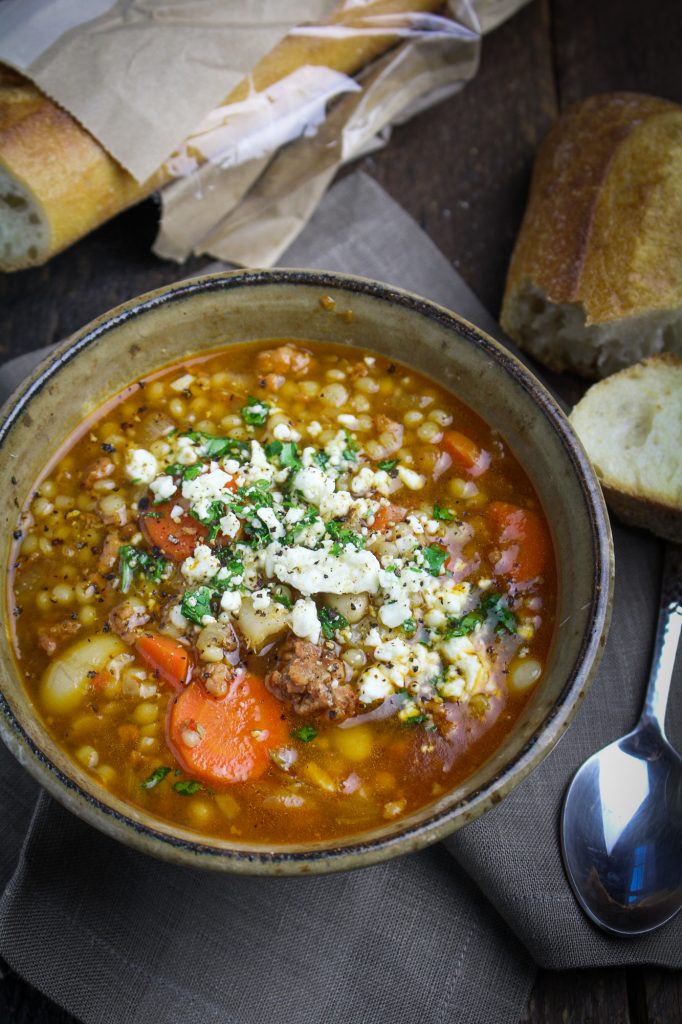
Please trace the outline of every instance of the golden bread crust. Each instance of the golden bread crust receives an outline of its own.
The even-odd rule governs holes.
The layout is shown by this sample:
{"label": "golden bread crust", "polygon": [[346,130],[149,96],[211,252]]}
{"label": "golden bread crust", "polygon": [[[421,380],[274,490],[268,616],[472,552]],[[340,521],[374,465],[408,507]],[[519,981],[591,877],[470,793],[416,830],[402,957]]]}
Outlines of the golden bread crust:
{"label": "golden bread crust", "polygon": [[581,303],[588,327],[633,315],[682,307],[682,106],[640,94],[616,93],[594,96],[571,107],[552,128],[540,148],[533,173],[529,201],[509,269],[501,318],[504,328],[516,336],[511,309],[518,291],[529,284],[543,291],[552,304]]}

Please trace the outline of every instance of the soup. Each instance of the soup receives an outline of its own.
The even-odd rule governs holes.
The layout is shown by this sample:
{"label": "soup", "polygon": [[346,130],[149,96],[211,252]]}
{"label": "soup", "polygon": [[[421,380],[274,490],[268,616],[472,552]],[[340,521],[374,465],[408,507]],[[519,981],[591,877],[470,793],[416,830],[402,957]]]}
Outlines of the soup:
{"label": "soup", "polygon": [[556,590],[554,558],[546,521],[532,486],[503,439],[445,389],[400,363],[348,346],[278,340],[239,344],[183,360],[127,387],[82,424],[50,461],[16,527],[11,592],[14,650],[25,684],[48,729],[73,760],[116,795],[161,819],[206,834],[272,845],[335,838],[399,819],[440,796],[475,770],[502,743],[542,676],[553,631]]}

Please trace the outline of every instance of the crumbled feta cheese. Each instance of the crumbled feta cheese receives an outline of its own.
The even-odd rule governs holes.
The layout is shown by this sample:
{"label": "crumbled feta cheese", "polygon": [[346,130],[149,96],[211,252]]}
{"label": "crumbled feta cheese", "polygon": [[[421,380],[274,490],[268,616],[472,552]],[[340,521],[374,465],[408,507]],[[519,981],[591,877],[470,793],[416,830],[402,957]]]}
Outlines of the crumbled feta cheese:
{"label": "crumbled feta cheese", "polygon": [[394,600],[383,604],[379,611],[379,618],[381,622],[389,628],[396,628],[411,616],[411,606],[408,600],[404,599],[402,600]]}
{"label": "crumbled feta cheese", "polygon": [[408,516],[406,521],[412,530],[415,535],[422,535],[424,532],[424,528],[422,524],[418,518],[414,515]]}
{"label": "crumbled feta cheese", "polygon": [[231,482],[229,476],[216,465],[212,469],[192,480],[185,480],[182,484],[182,496],[190,502],[192,508],[200,519],[208,515],[210,505],[213,501],[222,500],[232,496],[226,494],[226,485]]}
{"label": "crumbled feta cheese", "polygon": [[250,460],[241,467],[241,472],[245,484],[250,484],[260,480],[273,481],[275,471],[273,466],[268,460],[263,447],[257,440],[251,440],[251,455]]}
{"label": "crumbled feta cheese", "polygon": [[321,628],[317,613],[317,609],[315,603],[309,599],[300,599],[295,602],[292,612],[291,620],[293,632],[301,638],[309,640],[314,644],[319,640]]}
{"label": "crumbled feta cheese", "polygon": [[323,592],[338,594],[356,594],[364,592],[377,593],[380,564],[372,552],[355,550],[347,547],[339,556],[335,556],[327,549],[312,550],[299,545],[283,548],[277,544],[270,544],[265,550],[264,564],[267,575],[276,577],[282,582],[293,586],[306,596]]}
{"label": "crumbled feta cheese", "polygon": [[359,699],[362,704],[370,704],[383,699],[391,695],[394,691],[394,687],[382,669],[376,666],[372,666],[363,672],[358,681],[359,687]]}
{"label": "crumbled feta cheese", "polygon": [[170,624],[181,631],[187,630],[189,622],[182,613],[180,603],[172,606],[168,614],[168,620]]}
{"label": "crumbled feta cheese", "polygon": [[209,546],[205,545],[198,545],[195,549],[193,555],[184,560],[181,566],[181,572],[190,583],[206,583],[217,574],[221,567],[220,561],[213,555]]}
{"label": "crumbled feta cheese", "polygon": [[305,509],[298,507],[293,507],[288,509],[285,515],[284,520],[287,525],[291,525],[295,524],[304,518],[305,514]]}
{"label": "crumbled feta cheese", "polygon": [[[469,637],[456,637],[448,640],[439,645],[439,650],[446,661],[450,663],[450,668],[446,674],[446,682],[456,683],[459,679],[463,680],[463,688],[461,692],[474,693],[480,684],[484,684],[486,677],[483,665]],[[446,693],[439,686],[439,691],[442,696],[461,696],[461,693],[455,694],[456,687],[452,686]]]}
{"label": "crumbled feta cheese", "polygon": [[312,437],[317,437],[322,431],[322,426],[318,421],[314,420],[308,424],[307,429],[308,434]]}
{"label": "crumbled feta cheese", "polygon": [[241,607],[242,599],[242,594],[238,591],[227,591],[222,594],[220,604],[223,611],[230,614],[234,614],[238,613]]}
{"label": "crumbled feta cheese", "polygon": [[258,509],[256,514],[267,527],[272,538],[277,540],[284,535],[285,531],[272,508],[266,507]]}
{"label": "crumbled feta cheese", "polygon": [[240,464],[237,460],[230,458],[225,458],[222,462],[222,467],[227,474],[233,476],[239,472],[240,468]]}
{"label": "crumbled feta cheese", "polygon": [[228,511],[219,521],[221,533],[227,537],[234,538],[239,532],[241,525],[240,521],[236,515],[231,511]]}
{"label": "crumbled feta cheese", "polygon": [[157,475],[159,469],[157,460],[153,454],[145,449],[138,448],[128,450],[126,458],[125,471],[127,476],[131,481],[149,485]]}
{"label": "crumbled feta cheese", "polygon": [[150,488],[154,494],[157,501],[164,501],[171,497],[177,490],[177,488],[171,476],[167,475],[163,475],[150,482]]}
{"label": "crumbled feta cheese", "polygon": [[426,482],[426,478],[407,467],[401,465],[397,467],[398,477],[406,487],[411,490],[418,490],[423,488]]}
{"label": "crumbled feta cheese", "polygon": [[193,375],[187,373],[178,378],[170,384],[170,388],[174,391],[178,393],[188,389],[195,379]]}
{"label": "crumbled feta cheese", "polygon": [[252,593],[252,600],[253,608],[258,611],[267,609],[271,603],[271,596],[269,590],[266,588],[262,588]]}
{"label": "crumbled feta cheese", "polygon": [[373,489],[375,473],[370,467],[362,467],[353,477],[350,484],[350,489],[353,494],[359,496],[366,495]]}
{"label": "crumbled feta cheese", "polygon": [[276,424],[273,430],[273,434],[276,439],[282,441],[292,441],[292,430],[288,424],[281,422]]}
{"label": "crumbled feta cheese", "polygon": [[194,465],[198,460],[198,455],[194,444],[190,438],[181,434],[176,440],[175,461],[182,465]]}
{"label": "crumbled feta cheese", "polygon": [[183,516],[185,511],[181,505],[177,504],[172,507],[170,514],[170,517],[173,522],[179,523]]}

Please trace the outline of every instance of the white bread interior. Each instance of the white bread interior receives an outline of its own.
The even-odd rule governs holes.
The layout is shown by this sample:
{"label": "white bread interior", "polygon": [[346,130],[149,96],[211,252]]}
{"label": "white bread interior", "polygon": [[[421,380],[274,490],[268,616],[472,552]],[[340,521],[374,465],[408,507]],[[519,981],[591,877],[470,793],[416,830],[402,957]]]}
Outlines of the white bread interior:
{"label": "white bread interior", "polygon": [[585,308],[580,302],[568,303],[552,302],[542,288],[525,281],[516,290],[506,309],[506,332],[544,365],[557,372],[571,371],[591,379],[609,376],[643,358],[665,352],[682,357],[682,308],[650,311],[642,314],[600,323],[588,323]]}
{"label": "white bread interior", "polygon": [[678,542],[682,540],[682,359],[669,354],[649,358],[592,386],[571,413],[570,420],[581,440],[604,488],[608,503],[624,521],[650,529],[662,536]]}

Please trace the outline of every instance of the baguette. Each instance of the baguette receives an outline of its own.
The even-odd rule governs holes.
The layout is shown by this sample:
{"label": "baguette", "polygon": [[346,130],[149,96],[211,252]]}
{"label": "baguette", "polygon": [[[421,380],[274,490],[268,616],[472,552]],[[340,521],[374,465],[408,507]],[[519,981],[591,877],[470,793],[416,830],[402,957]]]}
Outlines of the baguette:
{"label": "baguette", "polygon": [[[0,269],[8,271],[39,265],[121,211],[151,194],[173,178],[168,166],[164,166],[145,182],[139,184],[77,121],[38,90],[29,80],[9,69],[0,67]],[[406,25],[394,19],[384,34],[324,32],[318,35],[289,34],[258,63],[249,77],[241,81],[224,100],[224,106],[245,100],[250,90],[263,91],[305,65],[324,66],[351,76],[399,41],[398,31]],[[360,8],[341,2],[323,25],[350,28],[361,25],[370,17],[440,11],[446,0],[374,0]]]}
{"label": "baguette", "polygon": [[572,371],[588,378],[604,377],[650,355],[666,351],[682,356],[682,106],[661,99],[629,93],[598,95],[575,105],[560,118],[541,145],[534,168],[529,201],[508,272],[501,316],[502,328],[518,345],[554,371]]}
{"label": "baguette", "polygon": [[647,528],[667,539],[678,542],[682,541],[682,360],[670,353],[651,357],[592,386],[571,413],[570,420],[582,442],[602,484],[607,502],[614,512],[626,523]]}

